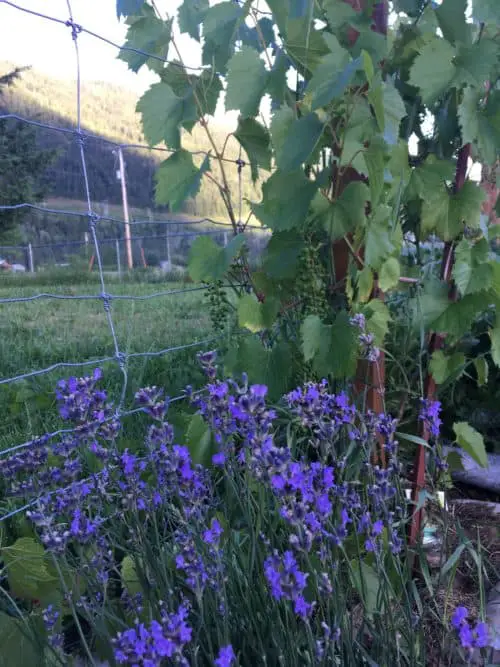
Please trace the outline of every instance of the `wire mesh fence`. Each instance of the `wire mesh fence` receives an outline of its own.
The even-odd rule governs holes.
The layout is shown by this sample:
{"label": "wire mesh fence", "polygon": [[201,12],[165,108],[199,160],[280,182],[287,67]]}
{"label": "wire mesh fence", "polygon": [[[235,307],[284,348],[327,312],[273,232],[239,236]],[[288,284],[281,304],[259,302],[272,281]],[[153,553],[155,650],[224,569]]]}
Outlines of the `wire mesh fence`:
{"label": "wire mesh fence", "polygon": [[[131,379],[130,369],[134,362],[169,358],[174,353],[185,352],[194,358],[196,350],[217,346],[217,338],[209,334],[206,314],[198,312],[203,302],[195,302],[196,317],[190,329],[191,339],[184,332],[182,319],[187,314],[178,300],[192,300],[205,287],[170,283],[164,288],[128,290],[129,283],[119,286],[116,280],[126,273],[131,261],[135,267],[158,269],[158,274],[185,270],[191,245],[200,235],[209,235],[221,246],[226,244],[234,232],[245,232],[251,260],[258,256],[266,242],[266,230],[241,221],[245,170],[242,158],[224,159],[235,172],[239,219],[237,229],[231,223],[201,215],[193,201],[187,215],[172,215],[168,210],[155,208],[153,203],[153,180],[156,167],[171,151],[135,143],[124,144],[86,130],[81,76],[79,36],[83,33],[119,49],[123,47],[75,22],[70,1],[66,2],[69,16],[62,18],[36,12],[6,0],[1,1],[10,8],[39,17],[42,29],[45,22],[57,23],[74,43],[76,84],[74,93],[75,122],[61,121],[54,109],[54,122],[46,122],[9,112],[0,114],[0,120],[34,127],[42,146],[44,133],[59,135],[58,152],[63,158],[47,167],[45,177],[49,189],[45,201],[8,202],[0,206],[0,213],[22,212],[24,227],[30,239],[26,244],[0,246],[0,317],[2,332],[0,339],[0,393],[19,386],[35,395],[41,379],[46,378],[53,382],[61,374],[82,375],[94,367],[110,364],[114,366],[115,420],[140,412],[127,404],[136,383],[145,378],[144,368]],[[37,275],[53,268],[78,268],[93,276],[98,288],[81,294],[78,289],[27,291],[11,282],[9,291],[2,290],[2,280],[7,273],[19,272]],[[133,345],[127,327],[131,317],[124,309],[163,299],[168,303],[160,313],[139,311],[141,328],[156,328],[151,339],[141,338]],[[35,437],[34,426],[29,414],[18,419],[26,424],[24,433],[18,429],[13,437],[9,424],[0,436],[2,454],[31,445]],[[167,307],[175,316],[178,336],[175,344],[161,345],[170,337],[160,334]],[[85,332],[75,323],[78,313],[82,314],[86,329],[91,329],[91,320],[96,320],[102,340],[92,339],[85,345]],[[64,176],[68,190],[81,195],[67,201],[49,188]],[[17,336],[28,320],[33,331],[26,347],[14,353]],[[127,178],[126,163],[130,156],[139,161],[138,179]],[[37,341],[43,319],[54,320],[47,341]],[[41,354],[38,345],[55,346],[54,339],[62,335],[60,353]],[[142,199],[150,206],[128,207],[128,194],[134,200]],[[26,442],[5,447],[8,436],[20,440],[21,432]],[[49,439],[65,436],[66,430],[57,428],[49,433]],[[78,172],[71,171],[76,154],[78,161]],[[86,308],[68,314],[62,309]],[[34,383],[30,390],[25,389],[27,380]],[[191,151],[198,156],[206,156],[204,151]],[[20,390],[14,389],[14,405]],[[4,393],[5,401],[11,396]]]}

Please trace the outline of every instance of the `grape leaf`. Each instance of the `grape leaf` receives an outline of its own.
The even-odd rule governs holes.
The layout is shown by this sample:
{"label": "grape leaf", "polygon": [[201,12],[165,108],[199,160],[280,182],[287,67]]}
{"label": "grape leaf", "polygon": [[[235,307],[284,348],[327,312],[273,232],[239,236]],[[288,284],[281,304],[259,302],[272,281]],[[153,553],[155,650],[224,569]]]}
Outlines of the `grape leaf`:
{"label": "grape leaf", "polygon": [[366,265],[362,270],[358,272],[357,281],[357,297],[359,302],[362,303],[368,301],[372,293],[373,287],[374,278],[372,269]]}
{"label": "grape leaf", "polygon": [[287,88],[287,72],[290,66],[287,56],[281,48],[277,47],[276,49],[276,53],[271,71],[268,73],[267,86],[266,92],[271,96],[271,110],[273,111],[281,106],[285,100]]}
{"label": "grape leaf", "polygon": [[226,99],[225,105],[227,110],[240,110],[242,117],[253,117],[259,114],[259,106],[267,84],[267,73],[264,63],[255,49],[244,45],[240,51],[236,52],[231,58],[228,64]]}
{"label": "grape leaf", "polygon": [[496,25],[500,24],[500,6],[497,0],[472,0],[472,13],[475,19],[479,22],[483,22],[487,23],[490,22]]}
{"label": "grape leaf", "polygon": [[151,86],[140,99],[137,104],[136,111],[142,114],[142,121],[144,136],[150,145],[154,146],[163,141],[170,147],[176,150],[180,148],[180,126],[183,121],[193,119],[192,111],[189,107],[189,101],[176,96],[170,86],[164,83],[156,83]]}
{"label": "grape leaf", "polygon": [[500,367],[500,317],[497,320],[496,326],[492,329],[489,332],[491,343],[491,355],[494,362],[497,367]]}
{"label": "grape leaf", "polygon": [[364,153],[365,162],[367,166],[369,178],[370,194],[372,206],[376,206],[378,203],[383,190],[384,182],[384,175],[385,163],[384,159],[386,147],[382,138],[375,136]]}
{"label": "grape leaf", "polygon": [[456,285],[462,295],[475,293],[491,287],[493,275],[493,270],[491,266],[488,262],[489,248],[488,242],[484,238],[473,244],[466,239],[462,239],[456,248],[454,265],[452,275]]}
{"label": "grape leaf", "polygon": [[212,456],[215,453],[214,444],[209,426],[205,422],[203,418],[200,414],[194,414],[191,419],[185,435],[186,443],[190,453],[192,461],[195,465],[200,464],[206,466],[210,464]]}
{"label": "grape leaf", "polygon": [[456,438],[457,444],[481,466],[485,468],[488,467],[488,459],[482,435],[466,422],[457,422],[453,424],[453,428]]}
{"label": "grape leaf", "polygon": [[180,32],[189,34],[195,40],[200,41],[200,24],[203,20],[205,14],[209,7],[209,3],[208,0],[184,0],[178,10],[178,20]]}
{"label": "grape leaf", "polygon": [[280,280],[294,277],[297,269],[304,246],[304,241],[303,236],[297,233],[294,229],[286,231],[274,232],[264,252],[263,261],[263,268],[267,274],[273,278]]}
{"label": "grape leaf", "polygon": [[125,555],[121,564],[121,577],[123,585],[131,597],[132,597],[138,594],[143,594],[143,590],[139,578],[134,560],[130,555]]}
{"label": "grape leaf", "polygon": [[287,132],[281,145],[276,151],[276,159],[278,168],[285,172],[291,172],[296,170],[306,161],[313,151],[323,133],[324,125],[315,113],[310,113],[294,121],[287,128]]}
{"label": "grape leaf", "polygon": [[246,294],[239,299],[238,306],[238,318],[239,326],[247,329],[254,333],[260,331],[265,328],[262,311],[262,305],[253,294]]}
{"label": "grape leaf", "polygon": [[305,74],[311,72],[318,66],[321,61],[322,57],[328,53],[328,48],[324,39],[320,31],[316,29],[310,21],[308,16],[303,18],[293,19],[288,20],[286,29],[285,46],[288,55],[295,63],[300,74]]}
{"label": "grape leaf", "polygon": [[233,53],[237,27],[244,17],[244,12],[241,6],[231,0],[212,5],[206,12],[203,19],[203,34],[204,40],[202,52],[202,64],[214,66],[216,71],[221,74],[225,74],[228,61]]}
{"label": "grape leaf", "polygon": [[370,198],[370,193],[367,185],[359,180],[348,184],[338,199],[332,204],[328,206],[324,220],[324,227],[332,240],[341,238],[359,225],[364,225],[366,218],[366,203]]}
{"label": "grape leaf", "polygon": [[455,353],[450,356],[445,355],[442,350],[435,350],[432,355],[429,366],[429,369],[433,377],[437,384],[442,384],[452,375],[454,380],[458,379],[462,373],[465,362],[465,355],[459,352]]}
{"label": "grape leaf", "polygon": [[424,45],[420,53],[416,58],[411,69],[410,76],[410,84],[418,88],[423,101],[426,105],[431,105],[448,90],[455,75],[455,67],[453,63],[453,59],[455,55],[455,50],[450,43],[443,39],[436,38]]}
{"label": "grape leaf", "polygon": [[459,120],[462,133],[462,142],[467,143],[472,143],[476,146],[482,161],[490,165],[494,164],[498,158],[498,147],[500,143],[500,91],[491,91],[485,106],[478,106],[482,93],[469,86],[464,89],[462,101],[458,109]]}
{"label": "grape leaf", "polygon": [[382,264],[379,275],[379,285],[381,290],[385,292],[399,284],[400,272],[400,266],[399,262],[395,257],[391,257]]}
{"label": "grape leaf", "polygon": [[195,282],[209,281],[221,279],[229,268],[231,263],[241,249],[245,241],[244,233],[233,237],[226,247],[222,248],[217,245],[212,238],[206,236],[198,237],[190,248],[188,266],[189,274]]}
{"label": "grape leaf", "polygon": [[429,191],[423,201],[421,222],[422,226],[421,230],[423,238],[434,231],[445,241],[452,241],[463,229],[464,224],[472,228],[478,228],[480,223],[481,205],[484,198],[484,192],[471,181],[466,181],[463,187],[456,193],[449,193],[447,188],[443,185],[437,189]]}
{"label": "grape leaf", "polygon": [[489,78],[492,71],[498,65],[499,61],[498,47],[494,40],[484,38],[470,46],[460,45],[455,61],[456,72],[455,81],[458,85],[471,85],[478,88],[482,87]]}
{"label": "grape leaf", "polygon": [[164,68],[168,54],[168,50],[171,38],[172,20],[164,21],[153,15],[143,16],[132,22],[127,31],[126,41],[117,57],[126,62],[131,71],[138,72],[146,64],[152,70],[158,73]]}
{"label": "grape leaf", "polygon": [[338,42],[335,37],[334,48],[328,54],[323,57],[318,65],[315,69],[312,77],[307,86],[307,93],[312,97],[311,108],[313,110],[326,106],[333,100],[341,96],[349,84],[357,70],[361,68],[363,64],[361,57],[351,61],[349,54]]}
{"label": "grape leaf", "polygon": [[488,381],[489,369],[487,360],[483,357],[477,357],[474,361],[474,365],[476,370],[478,386],[484,386]]}
{"label": "grape leaf", "polygon": [[51,574],[47,566],[45,551],[41,544],[32,537],[23,537],[18,539],[11,545],[2,549],[1,553],[5,566],[5,571],[11,593],[19,598],[33,600],[42,598],[58,585],[58,578]]}
{"label": "grape leaf", "polygon": [[197,102],[200,106],[199,110],[199,115],[204,115],[206,114],[214,116],[220,93],[223,89],[220,77],[213,68],[205,68],[197,80],[194,91],[196,95]]}
{"label": "grape leaf", "polygon": [[333,325],[323,325],[319,347],[313,361],[313,369],[324,377],[327,373],[334,378],[338,379],[351,376],[355,372],[358,346],[357,333],[350,323],[349,316],[346,311],[342,311],[337,314]]}
{"label": "grape leaf", "polygon": [[203,174],[210,170],[210,162],[207,155],[199,168],[194,165],[193,159],[191,153],[183,149],[180,149],[160,165],[155,177],[157,182],[155,196],[157,204],[168,204],[172,211],[179,210],[186,199],[190,197],[195,197],[199,191]]}
{"label": "grape leaf", "polygon": [[311,202],[317,189],[317,183],[306,178],[302,171],[285,173],[277,169],[262,186],[263,198],[260,204],[252,203],[252,209],[257,218],[265,225],[276,231],[285,230],[303,225]]}
{"label": "grape leaf", "polygon": [[375,298],[370,301],[364,306],[363,311],[366,316],[366,325],[367,331],[373,335],[375,344],[379,346],[383,345],[384,339],[388,331],[389,324],[392,319],[388,307],[381,299]]}
{"label": "grape leaf", "polygon": [[386,257],[392,253],[395,249],[391,240],[389,220],[385,216],[385,207],[379,211],[375,211],[367,225],[365,236],[365,263],[377,271],[380,267]]}
{"label": "grape leaf", "polygon": [[467,8],[467,0],[443,0],[440,6],[435,9],[439,26],[445,39],[449,42],[453,44],[457,42],[466,42],[469,36],[469,32],[465,17],[465,13]]}
{"label": "grape leaf", "polygon": [[266,128],[253,118],[245,118],[240,117],[238,121],[238,126],[234,135],[246,153],[250,162],[252,179],[254,182],[258,179],[259,173],[259,167],[269,171],[271,164],[270,136]]}
{"label": "grape leaf", "polygon": [[170,86],[176,96],[185,100],[186,109],[188,105],[192,110],[187,121],[183,121],[182,126],[191,131],[199,116],[214,114],[222,87],[220,77],[210,68],[204,69],[200,76],[193,75],[186,70],[179,61],[173,61],[161,71],[160,76],[162,82]]}
{"label": "grape leaf", "polygon": [[[0,610],[0,644],[2,648],[0,659],[0,665],[7,667],[11,666],[22,667],[35,667],[49,664],[45,660],[46,656],[40,655],[39,647],[35,639],[30,631],[30,622],[25,623],[21,620]],[[29,620],[33,621],[33,617]]]}
{"label": "grape leaf", "polygon": [[301,326],[302,348],[305,361],[308,362],[313,359],[320,350],[325,331],[325,326],[317,315],[310,315],[306,317]]}
{"label": "grape leaf", "polygon": [[287,138],[290,133],[290,129],[296,119],[296,114],[290,107],[282,106],[273,115],[270,127],[270,131],[272,142],[276,155],[279,155]]}
{"label": "grape leaf", "polygon": [[392,81],[387,81],[383,83],[383,89],[384,126],[380,130],[384,133],[384,139],[389,145],[393,145],[397,144],[399,137],[399,130],[402,119],[407,115],[406,108],[402,98]]}
{"label": "grape leaf", "polygon": [[347,23],[354,23],[359,20],[359,15],[350,5],[342,0],[324,0],[323,4],[328,22],[333,30],[340,28]]}
{"label": "grape leaf", "polygon": [[117,12],[117,17],[119,20],[122,16],[126,16],[138,14],[144,4],[144,0],[117,0],[116,4]]}
{"label": "grape leaf", "polygon": [[484,291],[466,295],[457,302],[449,302],[447,307],[442,314],[430,323],[430,328],[439,333],[446,333],[447,337],[451,342],[455,341],[469,331],[472,324],[494,301],[493,296],[490,291]]}

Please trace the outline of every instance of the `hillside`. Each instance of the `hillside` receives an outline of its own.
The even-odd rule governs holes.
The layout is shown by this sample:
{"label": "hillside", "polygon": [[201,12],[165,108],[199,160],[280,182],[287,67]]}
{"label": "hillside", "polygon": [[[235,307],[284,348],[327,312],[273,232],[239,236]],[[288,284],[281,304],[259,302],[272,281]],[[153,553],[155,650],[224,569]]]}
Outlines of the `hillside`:
{"label": "hillside", "polygon": [[[21,79],[0,97],[0,113],[13,113],[48,124],[72,129],[76,122],[76,85],[74,81],[56,79],[34,69],[23,72]],[[124,88],[102,82],[81,82],[81,111],[82,125],[85,130],[100,137],[126,144],[145,143],[141,130],[140,117],[135,111],[137,97],[135,93]],[[83,200],[84,196],[79,150],[72,136],[40,127],[37,131],[37,141],[40,146],[57,150],[57,158],[42,177],[47,184],[47,199],[62,198],[69,200]],[[101,206],[121,204],[121,187],[116,175],[118,164],[112,146],[102,141],[89,139],[85,143],[91,194],[93,200]],[[143,211],[154,210],[154,175],[156,167],[167,156],[150,150],[125,149],[128,193],[130,205]],[[227,217],[216,187],[205,181],[199,194],[194,201],[186,202],[184,213],[199,216]],[[201,128],[195,128],[192,135],[186,134],[184,144],[187,149],[194,151],[208,150],[208,144]],[[234,197],[238,191],[237,168],[227,170]],[[213,127],[217,142],[222,145],[225,138],[224,129]],[[11,71],[15,64],[0,60],[0,74]],[[246,183],[243,194],[256,196],[252,186]],[[236,146],[228,145],[233,157],[237,157]],[[31,227],[37,226],[37,220],[30,216]]]}

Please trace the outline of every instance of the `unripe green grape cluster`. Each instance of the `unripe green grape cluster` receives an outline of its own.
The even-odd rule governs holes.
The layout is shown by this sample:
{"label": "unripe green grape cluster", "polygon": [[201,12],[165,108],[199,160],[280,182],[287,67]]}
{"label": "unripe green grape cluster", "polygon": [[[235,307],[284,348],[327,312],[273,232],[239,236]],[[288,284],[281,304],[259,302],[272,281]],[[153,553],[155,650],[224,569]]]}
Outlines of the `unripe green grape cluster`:
{"label": "unripe green grape cluster", "polygon": [[326,271],[320,257],[319,247],[316,247],[310,242],[305,245],[301,258],[297,274],[295,288],[296,294],[299,301],[299,307],[301,312],[304,316],[313,315],[317,315],[323,319],[327,317],[329,308],[326,292],[327,288]]}
{"label": "unripe green grape cluster", "polygon": [[205,293],[205,297],[208,301],[209,311],[211,323],[213,330],[217,332],[222,330],[225,328],[230,309],[230,307],[223,281],[219,280],[206,283],[207,287]]}

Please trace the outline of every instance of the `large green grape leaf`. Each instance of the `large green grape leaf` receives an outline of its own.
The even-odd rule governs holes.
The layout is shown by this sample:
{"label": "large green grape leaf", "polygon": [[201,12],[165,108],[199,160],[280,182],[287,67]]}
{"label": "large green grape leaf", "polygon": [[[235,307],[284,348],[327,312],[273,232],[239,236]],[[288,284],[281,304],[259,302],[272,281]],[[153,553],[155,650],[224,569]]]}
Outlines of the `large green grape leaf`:
{"label": "large green grape leaf", "polygon": [[453,44],[457,42],[466,42],[469,36],[469,29],[466,22],[465,14],[467,7],[467,0],[443,0],[441,4],[436,8],[436,14],[439,26],[445,39]]}
{"label": "large green grape leaf", "polygon": [[223,87],[219,76],[214,69],[210,68],[205,68],[197,80],[194,90],[196,98],[196,102],[199,106],[199,115],[214,115],[219,97]]}
{"label": "large green grape leaf", "polygon": [[430,155],[423,164],[412,170],[408,191],[409,198],[419,197],[423,199],[428,198],[430,192],[437,191],[441,191],[445,185],[453,180],[455,172],[455,167],[451,160],[443,160],[437,159],[434,155]]}
{"label": "large green grape leaf", "polygon": [[465,225],[471,228],[478,228],[480,223],[481,205],[484,198],[484,192],[471,181],[466,181],[463,187],[456,193],[450,193],[444,185],[436,189],[429,191],[423,201],[422,210],[422,234],[425,238],[429,233],[435,231],[443,241],[450,241],[459,235]]}
{"label": "large green grape leaf", "polygon": [[382,90],[383,95],[384,125],[381,129],[384,135],[384,139],[389,145],[393,145],[397,144],[399,137],[399,130],[402,119],[406,116],[406,107],[400,94],[391,81],[385,81]]}
{"label": "large green grape leaf", "polygon": [[368,266],[377,271],[388,256],[394,252],[395,248],[391,238],[392,237],[389,216],[390,208],[383,206],[375,210],[370,219],[366,227],[365,240],[365,261]]}
{"label": "large green grape leaf", "polygon": [[400,264],[397,258],[393,257],[389,257],[381,266],[379,277],[379,283],[380,289],[384,292],[395,287],[399,284],[400,273],[401,271]]}
{"label": "large green grape leaf", "polygon": [[207,155],[199,168],[194,165],[193,158],[190,152],[180,149],[161,164],[155,175],[156,181],[156,189],[155,196],[157,204],[169,204],[170,210],[175,211],[181,209],[182,205],[187,198],[196,196],[199,191],[203,174],[210,170],[210,162]]}
{"label": "large green grape leaf", "polygon": [[274,112],[271,122],[270,129],[271,138],[274,149],[277,156],[281,154],[282,148],[290,133],[290,129],[296,119],[296,115],[293,109],[286,106],[282,106]]}
{"label": "large green grape leaf", "polygon": [[457,352],[449,356],[444,354],[443,350],[437,350],[433,352],[429,365],[430,372],[437,384],[441,385],[449,378],[453,376],[453,380],[457,380],[460,376],[465,365],[465,357],[463,353]]}
{"label": "large green grape leaf", "polygon": [[297,170],[310,156],[317,144],[323,132],[324,126],[315,113],[310,113],[296,120],[294,119],[287,127],[287,131],[280,146],[276,151],[276,161],[279,169],[285,172],[292,172]]}
{"label": "large green grape leaf", "polygon": [[278,47],[271,71],[268,74],[266,92],[271,96],[271,108],[274,109],[279,107],[284,103],[288,89],[287,82],[287,72],[290,66],[290,64],[286,55],[282,49]]}
{"label": "large green grape leaf", "polygon": [[466,422],[457,422],[453,424],[453,429],[455,433],[457,444],[478,463],[482,467],[488,467],[488,458],[482,435]]}
{"label": "large green grape leaf", "polygon": [[331,38],[328,43],[331,50],[327,55],[323,56],[319,64],[315,69],[312,77],[307,86],[307,95],[311,97],[311,109],[314,110],[326,106],[333,100],[341,96],[352,79],[357,70],[362,66],[361,59],[352,60],[346,50],[342,47],[334,36],[330,36]]}
{"label": "large green grape leaf", "polygon": [[228,64],[227,84],[225,105],[227,110],[239,110],[243,118],[258,116],[261,100],[267,86],[267,72],[263,61],[256,50],[247,46],[243,46],[240,51],[236,52],[231,58]]}
{"label": "large green grape leaf", "polygon": [[342,0],[324,0],[323,4],[328,22],[333,30],[340,28],[347,23],[354,24],[359,20],[360,16],[350,5]]}
{"label": "large green grape leaf", "polygon": [[39,648],[31,637],[30,626],[22,621],[0,610],[0,644],[1,648],[0,657],[0,667],[41,667],[47,664],[43,655],[44,654],[40,654]]}
{"label": "large green grape leaf", "polygon": [[430,324],[430,329],[439,333],[445,333],[450,342],[456,341],[462,336],[469,331],[474,321],[495,301],[494,297],[490,291],[483,291],[472,294],[467,294],[463,298],[456,302],[449,302],[444,312],[432,322]]}
{"label": "large green grape leaf", "polygon": [[270,136],[266,128],[253,118],[246,118],[240,117],[238,121],[238,126],[234,135],[246,153],[250,162],[252,179],[254,182],[258,179],[259,173],[259,167],[269,171],[271,164]]}
{"label": "large green grape leaf", "polygon": [[465,238],[460,241],[455,252],[455,260],[452,274],[456,285],[462,295],[475,293],[490,288],[492,284],[493,274],[492,266],[488,263],[489,245],[487,241],[483,238],[474,244]]}
{"label": "large green grape leaf", "polygon": [[32,600],[44,598],[52,589],[57,588],[59,582],[57,577],[50,572],[47,566],[46,554],[41,544],[31,537],[21,537],[13,544],[2,549],[1,553],[5,566],[5,571],[11,593],[20,598]]}
{"label": "large green grape leaf", "polygon": [[225,248],[219,247],[212,238],[206,236],[198,237],[190,248],[188,267],[191,278],[196,282],[218,280],[222,278],[241,249],[245,241],[245,234],[235,235]]}
{"label": "large green grape leaf", "polygon": [[365,162],[368,170],[370,191],[370,195],[372,206],[376,206],[378,203],[383,190],[384,184],[385,157],[386,147],[384,140],[380,137],[375,136],[364,153]]}
{"label": "large green grape leaf", "polygon": [[328,48],[321,32],[314,27],[308,16],[303,18],[288,19],[285,40],[286,51],[288,55],[295,63],[299,71],[303,74],[311,72],[318,66],[321,61],[322,57],[328,53]]}
{"label": "large green grape leaf", "polygon": [[305,221],[309,207],[317,189],[317,183],[306,178],[301,170],[287,173],[277,170],[271,176],[262,186],[263,198],[260,204],[252,203],[252,209],[257,218],[265,225],[276,231],[291,229],[302,226]]}
{"label": "large green grape leaf", "polygon": [[391,316],[388,306],[380,299],[374,298],[363,307],[363,311],[366,317],[366,325],[367,331],[373,335],[375,344],[379,346],[382,346],[391,321]]}
{"label": "large green grape leaf", "polygon": [[493,69],[499,65],[499,50],[495,40],[484,38],[472,45],[461,45],[458,49],[455,61],[456,73],[455,80],[457,85],[471,85],[481,89],[486,81],[489,80]]}
{"label": "large green grape leaf", "polygon": [[215,70],[221,74],[225,74],[228,61],[233,53],[236,36],[237,27],[244,17],[244,10],[239,4],[229,0],[214,5],[209,8],[204,15],[203,20],[203,34],[204,40],[202,52],[202,64],[214,66]]}
{"label": "large green grape leaf", "polygon": [[364,225],[366,220],[366,203],[370,198],[370,192],[368,186],[359,180],[348,184],[337,201],[327,206],[323,219],[324,228],[332,240],[341,238],[350,232],[354,230],[357,226]]}
{"label": "large green grape leaf", "polygon": [[183,122],[197,119],[196,111],[190,94],[185,98],[177,97],[170,86],[164,83],[157,83],[152,85],[140,99],[137,104],[136,110],[142,114],[142,121],[144,136],[150,145],[154,146],[163,141],[170,147],[176,150],[180,148],[180,126]]}
{"label": "large green grape leaf", "polygon": [[444,39],[436,38],[424,45],[419,55],[417,56],[411,69],[410,78],[410,83],[418,88],[423,101],[426,105],[431,105],[446,92],[447,92],[455,75],[455,67],[452,60],[455,56],[455,50],[451,44]]}
{"label": "large green grape leaf", "polygon": [[489,331],[490,338],[491,342],[491,355],[494,362],[497,367],[500,367],[500,317],[497,316],[497,322],[495,327]]}
{"label": "large green grape leaf", "polygon": [[212,68],[205,68],[199,76],[191,74],[179,61],[172,61],[166,68],[161,71],[160,76],[162,82],[170,86],[177,97],[182,98],[194,108],[196,109],[196,117],[187,121],[183,121],[182,125],[190,132],[196,121],[198,116],[202,116],[206,114],[214,115],[220,93],[222,90],[222,84],[220,78]]}
{"label": "large green grape leaf", "polygon": [[464,89],[462,101],[458,109],[458,113],[462,134],[463,143],[471,143],[476,146],[480,159],[490,165],[495,163],[498,157],[500,142],[500,91],[491,91],[484,106],[479,104],[483,93],[469,86]]}
{"label": "large green grape leaf", "polygon": [[[120,51],[118,57],[125,62],[132,71],[138,72],[145,63],[150,69],[159,73],[165,65],[168,54],[172,28],[172,20],[165,21],[158,18],[153,13],[145,15],[132,22],[128,29],[124,46]],[[127,50],[130,48],[135,50]]]}
{"label": "large green grape leaf", "polygon": [[301,326],[302,348],[305,361],[307,362],[313,359],[319,351],[321,347],[324,338],[325,332],[328,328],[317,315],[310,315],[306,317]]}
{"label": "large green grape leaf", "polygon": [[475,19],[479,22],[483,22],[487,23],[489,22],[498,26],[500,23],[500,5],[497,0],[472,0],[472,13]]}
{"label": "large green grape leaf", "polygon": [[193,39],[200,40],[200,25],[206,12],[209,7],[209,0],[184,0],[178,10],[178,22],[181,33],[188,33]]}
{"label": "large green grape leaf", "polygon": [[119,20],[122,16],[126,16],[138,14],[143,6],[145,0],[117,0],[116,4],[117,14]]}
{"label": "large green grape leaf", "polygon": [[323,376],[330,375],[336,379],[351,377],[355,373],[357,359],[358,345],[357,333],[350,323],[349,314],[345,311],[341,311],[337,315],[333,324],[324,327],[323,331],[324,335],[317,353],[314,358],[313,363],[314,371]]}
{"label": "large green grape leaf", "polygon": [[296,272],[304,246],[304,238],[295,229],[286,231],[274,232],[264,252],[263,261],[263,268],[266,273],[273,278],[280,280],[292,278],[295,276]]}

